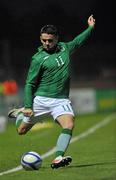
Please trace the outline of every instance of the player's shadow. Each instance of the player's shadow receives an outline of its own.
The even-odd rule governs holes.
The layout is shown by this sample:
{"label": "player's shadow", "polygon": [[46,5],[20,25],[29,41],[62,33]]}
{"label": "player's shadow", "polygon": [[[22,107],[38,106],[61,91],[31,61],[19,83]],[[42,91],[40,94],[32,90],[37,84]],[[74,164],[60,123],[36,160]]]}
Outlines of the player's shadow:
{"label": "player's shadow", "polygon": [[71,165],[66,168],[81,168],[94,166],[105,165],[112,164],[116,164],[116,161],[111,161],[113,162],[101,162],[89,164],[85,164],[75,165]]}
{"label": "player's shadow", "polygon": [[[102,165],[115,164],[116,164],[116,161],[111,161],[113,162],[102,162],[87,164],[73,165],[68,166],[65,168],[81,168],[90,167]],[[48,164],[45,166],[40,167],[44,170],[45,169],[50,169],[51,168],[49,164]]]}

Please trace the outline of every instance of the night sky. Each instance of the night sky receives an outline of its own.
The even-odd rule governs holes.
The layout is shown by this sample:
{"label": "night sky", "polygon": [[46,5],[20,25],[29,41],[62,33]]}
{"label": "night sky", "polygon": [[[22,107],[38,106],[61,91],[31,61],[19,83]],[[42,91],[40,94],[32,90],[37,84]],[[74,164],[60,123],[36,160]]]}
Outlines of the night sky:
{"label": "night sky", "polygon": [[[36,52],[37,48],[40,44],[39,39],[39,32],[42,26],[46,24],[54,24],[59,29],[60,39],[62,41],[67,41],[72,40],[75,36],[83,31],[87,26],[87,19],[92,13],[96,20],[96,24],[95,29],[89,40],[85,44],[78,52],[72,56],[72,60],[77,58],[79,60],[72,63],[73,73],[74,77],[79,76],[84,76],[88,75],[88,77],[92,75],[95,76],[99,75],[104,68],[108,69],[109,68],[113,69],[115,65],[115,34],[114,3],[112,0],[108,1],[102,0],[101,1],[97,0],[39,0],[0,0],[0,45],[1,49],[0,52],[1,62],[0,69],[6,68],[12,76],[16,76],[18,78],[15,71],[18,63],[20,73],[20,70],[28,67],[30,60],[31,56]],[[25,71],[24,74],[25,77]]]}

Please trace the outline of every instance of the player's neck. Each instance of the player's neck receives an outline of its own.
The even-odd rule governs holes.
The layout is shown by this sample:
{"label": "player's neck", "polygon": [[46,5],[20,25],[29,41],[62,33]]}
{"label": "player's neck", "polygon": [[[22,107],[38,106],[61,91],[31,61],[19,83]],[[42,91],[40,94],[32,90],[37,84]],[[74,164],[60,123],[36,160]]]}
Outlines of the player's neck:
{"label": "player's neck", "polygon": [[55,46],[49,50],[44,49],[47,53],[52,54],[53,54],[59,51],[59,48],[57,44],[56,46]]}

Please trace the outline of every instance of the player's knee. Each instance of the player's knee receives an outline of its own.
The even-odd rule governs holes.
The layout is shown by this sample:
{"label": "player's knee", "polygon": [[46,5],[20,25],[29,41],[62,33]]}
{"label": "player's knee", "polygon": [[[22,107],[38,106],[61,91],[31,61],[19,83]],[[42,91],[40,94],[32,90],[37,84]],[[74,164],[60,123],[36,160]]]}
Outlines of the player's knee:
{"label": "player's knee", "polygon": [[72,130],[74,127],[74,121],[69,121],[67,124],[67,128]]}
{"label": "player's knee", "polygon": [[25,128],[21,128],[23,129],[17,129],[17,133],[20,135],[25,135],[27,132]]}
{"label": "player's knee", "polygon": [[74,127],[74,122],[73,122],[69,124],[69,129],[73,129]]}

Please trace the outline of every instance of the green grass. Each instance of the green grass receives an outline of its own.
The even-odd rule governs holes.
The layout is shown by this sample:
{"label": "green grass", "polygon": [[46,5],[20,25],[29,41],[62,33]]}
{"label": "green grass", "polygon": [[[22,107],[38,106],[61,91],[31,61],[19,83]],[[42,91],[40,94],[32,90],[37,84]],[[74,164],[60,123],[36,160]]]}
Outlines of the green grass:
{"label": "green grass", "polygon": [[[71,165],[67,167],[54,170],[51,169],[50,164],[54,157],[54,155],[44,159],[41,167],[39,171],[27,171],[23,170],[12,173],[6,175],[0,176],[0,180],[13,180],[11,179],[17,180],[21,179],[22,180],[39,180],[37,179],[46,180],[50,179],[53,180],[63,180],[67,179],[74,180],[116,180],[116,141],[115,137],[116,125],[116,118],[105,126],[97,130],[92,134],[89,135],[82,139],[71,144],[70,145],[65,155],[71,155],[73,158]],[[3,133],[0,134],[0,172],[2,172],[20,165],[20,158],[23,153],[32,150],[37,152],[42,155],[54,147],[56,143],[56,141],[61,129],[53,121],[53,127],[44,129],[40,129],[36,131],[30,131],[27,135],[19,136],[16,132],[15,128],[14,123],[8,123],[7,130]],[[111,114],[105,113],[99,113],[101,114],[96,114],[80,115],[76,118],[75,123],[75,127],[73,137],[78,135],[84,132],[88,129],[101,121],[105,118]],[[48,121],[52,122],[50,118]]]}

